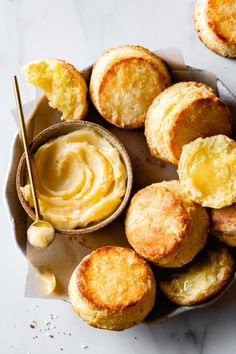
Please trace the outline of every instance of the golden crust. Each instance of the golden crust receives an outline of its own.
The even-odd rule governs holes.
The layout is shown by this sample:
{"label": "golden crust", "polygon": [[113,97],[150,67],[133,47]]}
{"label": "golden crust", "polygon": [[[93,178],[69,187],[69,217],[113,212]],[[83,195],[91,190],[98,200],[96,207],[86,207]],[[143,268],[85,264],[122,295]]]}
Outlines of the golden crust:
{"label": "golden crust", "polygon": [[232,131],[231,125],[232,121],[231,113],[228,108],[214,93],[212,89],[204,84],[196,82],[180,82],[169,87],[159,94],[148,109],[147,116],[145,123],[145,133],[148,145],[151,152],[155,157],[177,164],[179,160],[183,146],[199,137],[205,137],[220,134],[231,135]]}
{"label": "golden crust", "polygon": [[80,317],[91,325],[95,327],[113,330],[122,330],[130,327],[142,321],[151,310],[154,305],[155,297],[155,280],[151,269],[144,259],[137,254],[131,249],[119,247],[108,246],[96,250],[82,260],[73,273],[69,285],[69,296],[74,310]]}
{"label": "golden crust", "polygon": [[87,94],[88,89],[85,80],[78,70],[72,65],[62,60],[56,59],[50,60],[40,60],[29,64],[22,68],[22,72],[26,75],[27,82],[41,88],[45,93],[49,101],[49,105],[54,108],[56,108],[62,112],[62,120],[82,120],[86,114],[88,109]]}
{"label": "golden crust", "polygon": [[185,306],[193,305],[208,299],[224,288],[231,279],[234,269],[234,261],[229,251],[226,248],[222,247],[221,248],[206,250],[193,261],[193,263],[171,275],[170,278],[160,283],[160,288],[171,301],[182,306],[187,305]]}
{"label": "golden crust", "polygon": [[216,238],[220,241],[231,247],[236,247],[236,204],[223,208],[219,209],[210,209],[211,223],[211,231]]}
{"label": "golden crust", "polygon": [[235,0],[198,0],[195,9],[194,17],[195,27],[197,31],[199,37],[202,42],[210,49],[218,54],[223,56],[232,58],[236,58],[236,33],[235,29],[236,17],[236,7]]}
{"label": "golden crust", "polygon": [[147,49],[139,46],[127,45],[111,49],[105,52],[98,60],[93,69],[90,82],[90,95],[94,105],[102,116],[111,123],[121,128],[130,129],[138,128],[143,126],[147,110],[153,99],[164,89],[171,84],[171,80],[169,72],[161,59]]}
{"label": "golden crust", "polygon": [[162,267],[180,267],[191,261],[194,257],[204,246],[207,240],[209,222],[206,210],[193,202],[185,196],[180,187],[179,181],[173,181],[163,182],[153,184],[139,191],[132,199],[126,215],[125,224],[125,230],[128,241],[138,253],[148,260]]}
{"label": "golden crust", "polygon": [[224,135],[216,135],[205,139],[199,138],[183,147],[178,167],[178,172],[181,185],[186,194],[194,201],[201,204],[206,207],[219,209],[232,204],[236,202],[236,142]]}

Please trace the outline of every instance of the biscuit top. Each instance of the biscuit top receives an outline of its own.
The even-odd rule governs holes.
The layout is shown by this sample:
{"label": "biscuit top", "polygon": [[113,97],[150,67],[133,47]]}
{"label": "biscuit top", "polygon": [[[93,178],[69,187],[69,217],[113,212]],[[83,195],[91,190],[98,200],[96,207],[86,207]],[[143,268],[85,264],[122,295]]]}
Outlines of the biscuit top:
{"label": "biscuit top", "polygon": [[236,4],[235,0],[206,0],[206,7],[205,14],[207,21],[208,25],[216,35],[220,39],[230,44],[236,45]]}
{"label": "biscuit top", "polygon": [[117,308],[131,306],[138,302],[146,292],[151,283],[152,275],[151,270],[146,262],[132,250],[127,248],[107,246],[94,251],[81,262],[77,275],[77,284],[81,295],[94,305],[101,308]]}
{"label": "biscuit top", "polygon": [[[145,257],[153,259],[153,261],[157,262],[163,257],[167,255],[178,246],[185,234],[189,223],[189,218],[185,202],[186,202],[184,194],[180,192],[179,181],[168,181],[170,182],[165,182],[153,184],[139,191],[133,198],[126,217],[126,229],[128,238],[134,248]],[[188,203],[192,203],[189,199]]]}
{"label": "biscuit top", "polygon": [[146,115],[147,109],[155,97],[164,89],[171,84],[171,80],[170,75],[163,61],[156,55],[145,48],[138,46],[127,45],[110,49],[103,54],[98,60],[93,69],[90,82],[90,95],[94,104],[105,119],[120,127],[130,129],[137,128],[143,126]]}
{"label": "biscuit top", "polygon": [[[134,116],[136,117],[135,124],[139,125],[143,124],[144,118],[146,114],[147,108],[151,103],[156,94],[166,86],[158,87],[158,81],[162,83],[158,73],[154,66],[147,61],[137,58],[130,58],[114,66],[108,75],[106,84],[104,84],[101,90],[103,98],[102,108],[107,111],[108,116],[109,116],[116,120],[116,124],[122,124],[121,117],[126,116],[126,125],[132,125]],[[117,90],[116,94],[114,96],[114,90]],[[132,80],[127,80],[127,78],[132,78]]]}
{"label": "biscuit top", "polygon": [[236,231],[236,203],[232,205],[224,208],[218,209],[211,209],[211,225],[213,230],[216,231],[230,233],[235,233]]}

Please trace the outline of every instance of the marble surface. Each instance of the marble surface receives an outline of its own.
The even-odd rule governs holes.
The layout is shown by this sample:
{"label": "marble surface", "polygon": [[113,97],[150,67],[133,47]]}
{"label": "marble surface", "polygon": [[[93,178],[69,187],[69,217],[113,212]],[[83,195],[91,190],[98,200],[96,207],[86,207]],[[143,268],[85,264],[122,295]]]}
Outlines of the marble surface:
{"label": "marble surface", "polygon": [[[0,0],[0,97],[1,123],[0,136],[1,152],[0,185],[4,187],[11,143],[17,129],[9,111],[15,106],[11,82],[11,75],[19,72],[19,68],[27,62],[38,58],[49,57],[63,58],[75,64],[79,69],[93,62],[104,49],[121,44],[139,44],[153,49],[176,46],[181,48],[187,64],[215,72],[236,95],[236,61],[223,58],[209,51],[198,39],[195,33],[192,20],[194,1],[184,0],[55,0]],[[24,287],[27,268],[26,262],[15,246],[5,205],[0,203],[1,235],[0,279],[2,284],[0,294],[0,352],[4,354],[13,353],[21,354],[62,353],[75,354],[79,353],[128,354],[201,354],[234,354],[236,346],[235,328],[236,322],[236,285],[231,288],[223,298],[210,308],[182,315],[164,324],[147,326],[143,324],[119,333],[97,330],[86,325],[72,313],[70,306],[64,302],[24,298]],[[21,88],[24,103],[35,97],[35,90],[28,87],[21,81]],[[37,321],[35,329],[28,327],[33,320]]]}

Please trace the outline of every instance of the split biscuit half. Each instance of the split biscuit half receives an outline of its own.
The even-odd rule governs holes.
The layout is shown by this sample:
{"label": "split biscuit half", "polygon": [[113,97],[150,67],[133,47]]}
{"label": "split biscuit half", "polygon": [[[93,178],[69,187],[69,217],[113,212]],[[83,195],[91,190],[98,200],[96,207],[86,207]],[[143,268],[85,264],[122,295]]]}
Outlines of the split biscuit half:
{"label": "split biscuit half", "polygon": [[229,250],[224,247],[218,247],[203,251],[190,265],[189,265],[182,269],[177,271],[168,278],[160,283],[160,288],[169,299],[176,304],[182,306],[189,306],[205,301],[222,290],[228,283],[232,277],[234,270],[234,260]]}
{"label": "split biscuit half", "polygon": [[218,209],[228,206],[236,202],[236,142],[225,135],[217,135],[205,138],[206,139],[199,138],[190,143],[185,145],[183,148],[178,167],[178,171],[181,187],[189,198],[205,207],[208,207]]}
{"label": "split biscuit half", "polygon": [[80,72],[72,65],[62,60],[56,59],[47,60],[40,60],[30,63],[21,69],[24,74],[25,74],[27,82],[36,86],[43,90],[48,100],[51,107],[59,110],[62,114],[61,120],[82,120],[86,114],[88,109],[87,94],[88,90],[86,82]]}

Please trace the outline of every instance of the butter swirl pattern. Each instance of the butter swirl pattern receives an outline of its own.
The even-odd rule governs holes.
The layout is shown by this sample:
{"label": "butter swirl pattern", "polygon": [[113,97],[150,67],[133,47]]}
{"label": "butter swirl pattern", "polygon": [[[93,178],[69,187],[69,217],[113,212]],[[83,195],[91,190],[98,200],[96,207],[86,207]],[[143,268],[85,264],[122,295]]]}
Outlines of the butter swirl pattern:
{"label": "butter swirl pattern", "polygon": [[[81,128],[80,130],[61,136],[46,143],[37,150],[33,157],[33,162],[35,181],[39,200],[40,208],[43,218],[53,224],[55,228],[74,229],[77,227],[86,227],[88,224],[96,222],[112,214],[120,204],[125,193],[126,187],[126,170],[117,149],[112,146],[110,142],[95,131],[88,128]],[[28,182],[22,189],[23,196],[32,208],[33,202],[30,186]]]}

